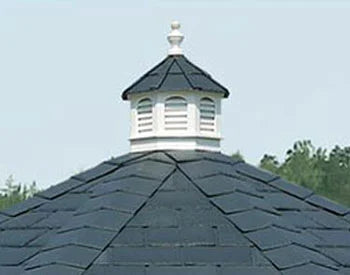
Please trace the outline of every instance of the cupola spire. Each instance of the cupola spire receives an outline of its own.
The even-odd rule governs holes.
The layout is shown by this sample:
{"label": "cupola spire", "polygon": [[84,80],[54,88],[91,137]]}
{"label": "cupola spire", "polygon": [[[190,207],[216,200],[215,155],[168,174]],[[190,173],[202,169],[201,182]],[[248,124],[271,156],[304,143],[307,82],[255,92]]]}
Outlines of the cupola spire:
{"label": "cupola spire", "polygon": [[184,38],[184,36],[179,30],[181,26],[179,22],[177,21],[173,21],[171,24],[171,31],[168,35],[168,40],[171,46],[169,50],[168,49],[168,54],[169,56],[174,55],[183,55],[183,51],[181,47],[180,46]]}

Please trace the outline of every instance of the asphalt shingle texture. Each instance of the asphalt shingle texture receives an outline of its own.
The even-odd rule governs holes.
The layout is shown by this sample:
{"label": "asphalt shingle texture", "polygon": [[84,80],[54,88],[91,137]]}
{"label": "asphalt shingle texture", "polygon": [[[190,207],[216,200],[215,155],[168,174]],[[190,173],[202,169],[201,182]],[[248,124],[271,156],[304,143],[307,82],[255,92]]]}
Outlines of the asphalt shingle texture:
{"label": "asphalt shingle texture", "polygon": [[145,74],[129,87],[122,93],[122,99],[126,100],[130,94],[149,92],[157,90],[158,91],[200,91],[213,92],[221,94],[225,97],[229,97],[229,91],[215,80],[206,72],[201,69],[188,60],[184,55],[174,56],[168,56],[162,61]]}
{"label": "asphalt shingle texture", "polygon": [[272,174],[222,154],[194,151],[159,151],[126,155],[108,160],[97,166],[47,190],[36,195],[32,199],[0,212],[0,274],[12,275],[55,274],[129,274],[151,275],[193,274],[209,275],[248,274],[350,274],[350,212],[347,208],[315,195],[309,190],[281,179]]}

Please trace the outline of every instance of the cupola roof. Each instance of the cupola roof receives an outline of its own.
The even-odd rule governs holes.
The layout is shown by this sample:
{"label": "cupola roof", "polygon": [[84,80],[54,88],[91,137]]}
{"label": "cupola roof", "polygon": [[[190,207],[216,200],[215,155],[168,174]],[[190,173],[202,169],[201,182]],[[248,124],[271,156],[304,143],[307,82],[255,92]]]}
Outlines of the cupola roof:
{"label": "cupola roof", "polygon": [[142,92],[161,91],[165,91],[169,92],[174,91],[200,91],[213,92],[221,94],[226,98],[229,96],[229,90],[226,88],[211,77],[212,76],[188,60],[184,55],[180,45],[183,40],[183,35],[179,32],[180,24],[176,21],[171,24],[172,30],[168,36],[168,40],[171,45],[167,57],[162,61],[146,73],[122,93],[123,100],[127,100],[129,95]]}
{"label": "cupola roof", "polygon": [[211,77],[212,76],[191,62],[183,55],[169,55],[162,61],[145,74],[122,93],[122,99],[127,100],[129,95],[137,93],[149,92],[157,90],[158,91],[194,91],[192,90],[200,91],[213,92],[221,94],[226,98],[229,96],[229,90],[226,88]]}

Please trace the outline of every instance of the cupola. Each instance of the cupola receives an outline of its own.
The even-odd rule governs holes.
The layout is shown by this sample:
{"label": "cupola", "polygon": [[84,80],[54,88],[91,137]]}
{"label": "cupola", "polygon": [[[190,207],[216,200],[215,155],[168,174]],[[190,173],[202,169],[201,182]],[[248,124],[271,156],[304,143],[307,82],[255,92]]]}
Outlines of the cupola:
{"label": "cupola", "polygon": [[180,46],[184,38],[180,30],[180,24],[175,20],[171,25],[171,31],[167,37],[171,46],[165,59],[150,70],[122,93],[122,100],[130,100],[131,114],[131,126],[130,143],[132,152],[156,150],[197,150],[220,151],[221,129],[220,121],[221,115],[221,100],[229,96],[228,90],[215,80],[206,72],[188,60],[184,55]]}

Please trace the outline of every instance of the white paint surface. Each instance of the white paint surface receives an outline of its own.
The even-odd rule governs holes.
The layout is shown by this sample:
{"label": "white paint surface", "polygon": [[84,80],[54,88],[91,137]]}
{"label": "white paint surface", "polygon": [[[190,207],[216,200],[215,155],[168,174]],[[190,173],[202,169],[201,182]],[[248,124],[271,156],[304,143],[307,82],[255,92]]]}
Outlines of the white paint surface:
{"label": "white paint surface", "polygon": [[[132,152],[152,150],[166,150],[170,149],[187,150],[199,150],[220,151],[221,129],[220,130],[221,106],[221,102],[222,96],[216,93],[192,91],[174,92],[155,91],[129,95],[131,110],[131,124],[130,143]],[[165,105],[166,100],[173,97],[183,97],[187,102],[187,122],[186,129],[176,130],[168,130],[165,123],[166,118]],[[204,98],[211,98],[215,104],[215,108],[214,131],[200,131],[200,100]],[[153,109],[152,116],[153,118],[152,131],[143,132],[138,131],[138,118],[137,109],[138,103],[147,98],[153,102]],[[182,110],[181,114],[185,113]]]}

